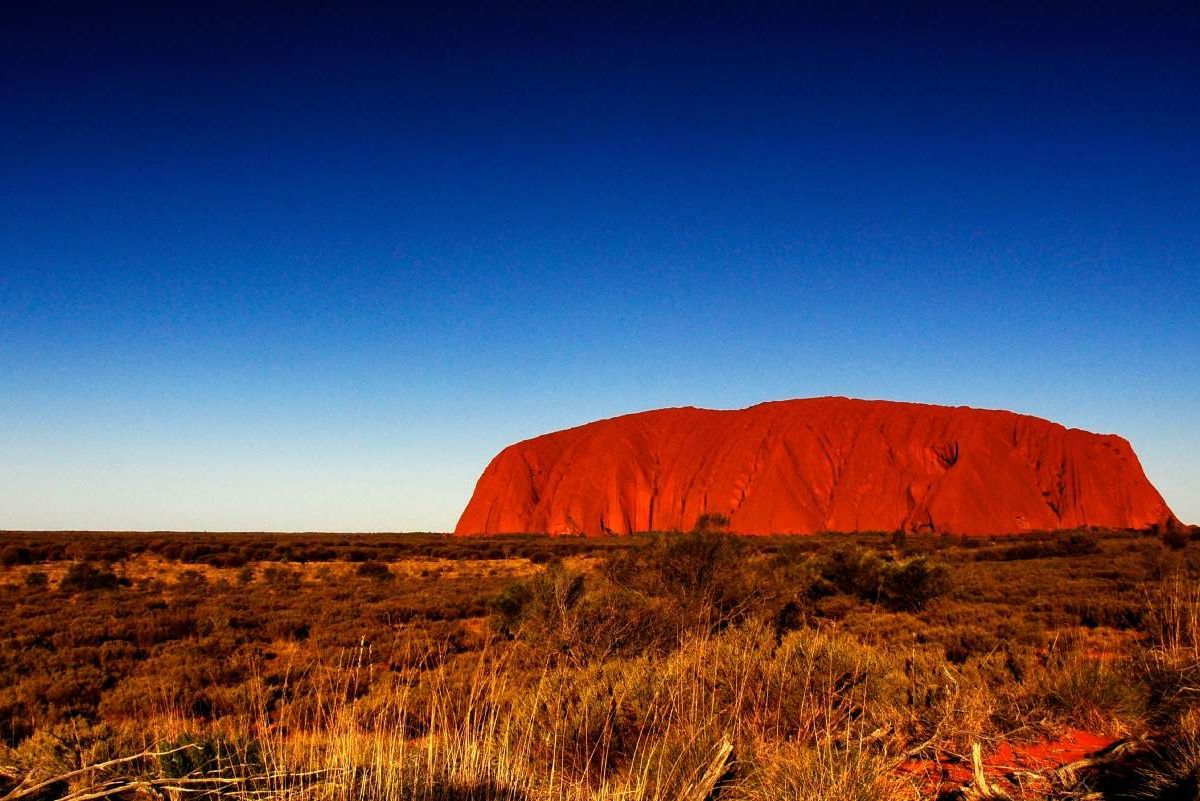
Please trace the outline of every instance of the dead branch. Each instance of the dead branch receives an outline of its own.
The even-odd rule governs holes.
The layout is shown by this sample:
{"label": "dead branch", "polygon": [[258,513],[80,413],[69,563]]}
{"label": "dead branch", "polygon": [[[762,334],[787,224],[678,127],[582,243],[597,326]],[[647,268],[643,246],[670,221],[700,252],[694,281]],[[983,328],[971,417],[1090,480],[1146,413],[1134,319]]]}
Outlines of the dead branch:
{"label": "dead branch", "polygon": [[160,758],[186,750],[201,748],[196,744],[187,744],[176,748],[158,752],[145,751],[134,755],[114,759],[92,765],[49,778],[32,785],[27,785],[31,775],[26,775],[18,785],[0,799],[0,801],[14,801],[31,796],[51,785],[68,781],[91,772],[104,770],[119,765],[126,764],[140,760]]}

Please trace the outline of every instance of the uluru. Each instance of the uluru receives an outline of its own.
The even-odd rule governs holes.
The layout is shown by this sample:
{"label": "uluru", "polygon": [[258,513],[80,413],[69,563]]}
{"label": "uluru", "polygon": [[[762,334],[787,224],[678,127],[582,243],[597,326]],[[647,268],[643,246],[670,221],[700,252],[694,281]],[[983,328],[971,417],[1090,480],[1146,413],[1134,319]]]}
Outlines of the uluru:
{"label": "uluru", "polygon": [[459,535],[539,532],[554,535],[605,535],[690,529],[704,513],[726,515],[733,533],[756,534],[907,530],[982,535],[1095,527],[1139,529],[1172,522],[1175,516],[1146,476],[1129,442],[1114,434],[1098,434],[1007,411],[835,397],[768,402],[739,410],[669,408],[615,417],[528,439],[505,448],[486,467],[454,531]]}

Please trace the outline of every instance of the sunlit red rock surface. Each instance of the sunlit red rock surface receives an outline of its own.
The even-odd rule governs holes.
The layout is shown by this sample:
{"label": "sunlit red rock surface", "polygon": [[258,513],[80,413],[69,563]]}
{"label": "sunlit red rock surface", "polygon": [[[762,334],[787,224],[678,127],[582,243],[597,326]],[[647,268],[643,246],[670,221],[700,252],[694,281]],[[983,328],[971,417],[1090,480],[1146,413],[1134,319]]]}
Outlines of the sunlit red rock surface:
{"label": "sunlit red rock surface", "polygon": [[1094,526],[1137,529],[1173,520],[1170,510],[1146,477],[1129,443],[1119,436],[1095,434],[1013,412],[831,397],[763,403],[743,410],[667,409],[624,415],[541,436],[504,448],[486,468],[457,526],[456,534],[535,532],[594,535],[690,529],[702,513],[728,514],[732,531],[742,533],[808,533],[820,531],[925,530],[973,535]]}

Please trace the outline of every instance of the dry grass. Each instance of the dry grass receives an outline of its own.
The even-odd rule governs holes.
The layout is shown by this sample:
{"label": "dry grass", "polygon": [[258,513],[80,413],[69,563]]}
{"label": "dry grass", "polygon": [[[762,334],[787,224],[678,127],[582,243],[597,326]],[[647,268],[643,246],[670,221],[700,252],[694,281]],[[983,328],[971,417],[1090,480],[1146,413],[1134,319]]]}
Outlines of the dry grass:
{"label": "dry grass", "polygon": [[[396,799],[431,801],[455,799],[632,799],[651,801],[721,798],[892,799],[912,790],[896,778],[890,737],[875,726],[884,709],[863,716],[871,701],[877,658],[846,637],[818,632],[795,632],[776,650],[767,631],[750,629],[691,640],[663,659],[626,664],[616,686],[605,684],[612,675],[571,676],[548,666],[533,682],[516,683],[503,655],[487,649],[476,655],[467,675],[443,667],[424,677],[428,687],[420,695],[407,683],[355,700],[354,685],[368,668],[366,654],[358,654],[306,705],[272,720],[260,696],[254,737],[236,736],[225,727],[189,726],[185,716],[163,714],[147,732],[143,755],[67,777],[73,801],[137,786],[164,790],[202,784],[229,797],[283,799]],[[576,700],[608,696],[608,710],[577,702],[561,693],[565,680],[577,680]],[[178,755],[180,748],[194,748],[205,758],[190,761]],[[637,709],[646,714],[632,723],[623,712]],[[419,719],[421,734],[408,734]],[[860,674],[847,685],[847,671]]]}
{"label": "dry grass", "polygon": [[[0,589],[20,612],[2,622],[0,707],[12,748],[0,755],[0,801],[92,801],[112,797],[263,801],[481,801],[858,799],[868,801],[929,797],[931,787],[897,768],[908,759],[967,765],[974,746],[986,756],[1001,742],[1037,742],[1071,726],[1110,736],[1146,736],[1150,750],[1136,781],[1165,798],[1192,779],[1200,762],[1200,593],[1194,549],[1167,551],[1145,537],[1113,535],[1074,552],[1049,542],[952,545],[902,553],[877,542],[867,560],[881,576],[898,565],[941,563],[948,583],[917,603],[897,603],[832,570],[846,561],[837,541],[741,543],[689,572],[665,557],[689,546],[672,542],[601,564],[601,554],[568,553],[548,566],[484,543],[459,560],[438,558],[376,541],[366,558],[388,570],[363,572],[358,561],[208,563],[175,561],[148,547],[113,567],[126,582],[115,588],[65,591],[58,587],[72,560],[11,565],[0,576]],[[1137,793],[1091,788],[1107,801]],[[32,571],[48,575],[48,587],[25,584]],[[486,549],[499,549],[503,558],[474,558]],[[1059,785],[1057,799],[1085,791]]]}
{"label": "dry grass", "polygon": [[1200,662],[1200,584],[1193,575],[1180,571],[1172,573],[1149,594],[1147,602],[1148,614],[1148,630],[1155,649],[1171,660],[1178,662]]}

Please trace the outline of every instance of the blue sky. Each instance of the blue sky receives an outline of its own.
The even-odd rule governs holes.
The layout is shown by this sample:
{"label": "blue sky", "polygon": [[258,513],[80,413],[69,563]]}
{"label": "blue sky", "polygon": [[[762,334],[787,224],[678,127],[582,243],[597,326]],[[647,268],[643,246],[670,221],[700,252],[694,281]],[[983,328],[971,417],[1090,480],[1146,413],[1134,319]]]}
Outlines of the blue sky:
{"label": "blue sky", "polygon": [[571,7],[381,11],[213,9],[195,18],[161,11],[6,13],[0,25],[0,460],[0,528],[449,530],[485,464],[505,443],[600,417],[674,404],[735,408],[770,399],[833,394],[1013,409],[1128,438],[1177,515],[1200,522],[1200,50],[1200,14],[1183,6],[1061,5],[1051,14],[1008,6],[996,12],[926,5],[888,13],[868,6],[655,6],[651,9]]}

